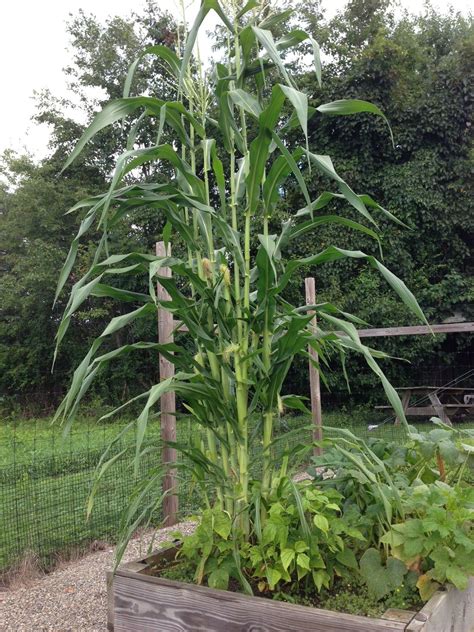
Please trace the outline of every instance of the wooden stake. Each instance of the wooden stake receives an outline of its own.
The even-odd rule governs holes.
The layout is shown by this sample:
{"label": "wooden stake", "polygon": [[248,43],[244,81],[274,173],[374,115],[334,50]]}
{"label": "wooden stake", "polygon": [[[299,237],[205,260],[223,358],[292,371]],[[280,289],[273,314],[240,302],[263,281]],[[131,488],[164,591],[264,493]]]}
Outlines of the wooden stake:
{"label": "wooden stake", "polygon": [[[176,471],[172,466],[176,461],[176,449],[164,445],[162,451],[162,462],[167,467],[163,482],[163,490],[165,494],[163,502],[164,526],[170,526],[177,523],[178,503]],[[163,441],[176,441],[176,405],[174,392],[167,392],[161,396],[161,437]],[[173,315],[168,311],[159,307],[158,312],[158,339],[161,344],[173,343]],[[174,364],[160,354],[159,359],[159,368],[160,380],[162,381],[174,375]],[[160,302],[170,300],[170,295],[158,281],[157,286],[157,297]],[[156,256],[171,255],[171,248],[168,244],[168,252],[166,252],[164,241],[156,242]],[[157,275],[163,277],[171,277],[171,269],[164,266]]]}
{"label": "wooden stake", "polygon": [[[314,425],[313,436],[313,440],[317,441],[321,441],[323,436],[322,427],[321,395],[320,390],[320,380],[319,373],[311,361],[309,361],[310,390],[311,396],[311,400],[312,420]],[[313,305],[316,303],[315,284],[314,278],[305,278],[306,305]],[[318,353],[309,345],[308,350],[310,356],[313,360],[318,361]],[[315,446],[313,452],[315,456],[320,456],[323,448]],[[311,322],[310,327],[316,331],[316,316]]]}

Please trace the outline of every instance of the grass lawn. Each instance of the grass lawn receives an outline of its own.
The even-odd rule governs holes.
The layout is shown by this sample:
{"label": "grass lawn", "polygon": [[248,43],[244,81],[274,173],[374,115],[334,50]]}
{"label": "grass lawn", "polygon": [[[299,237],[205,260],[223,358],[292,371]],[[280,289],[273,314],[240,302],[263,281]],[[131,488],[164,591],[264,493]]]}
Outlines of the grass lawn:
{"label": "grass lawn", "polygon": [[[113,541],[118,535],[120,513],[133,490],[135,482],[130,462],[135,438],[133,430],[123,437],[114,449],[117,453],[126,447],[128,452],[109,469],[99,489],[93,513],[89,521],[85,521],[85,509],[96,465],[103,451],[127,424],[127,420],[99,424],[90,418],[79,419],[65,440],[60,426],[51,424],[51,419],[38,419],[2,422],[0,426],[0,571],[6,569],[27,551],[35,552],[46,563],[59,551],[98,539]],[[325,412],[323,421],[325,425],[347,427],[360,436],[382,436],[388,439],[397,440],[403,438],[403,428],[388,423],[368,432],[368,423],[376,424],[373,414],[360,409],[354,412]],[[283,417],[278,431],[283,438],[291,431],[289,443],[307,442],[309,433],[304,427],[311,422],[307,417]],[[183,480],[180,486],[180,507],[184,515],[198,508],[198,495],[189,480]],[[151,452],[143,459],[140,476],[145,478],[151,467],[159,461],[159,453]],[[146,445],[153,445],[159,437],[159,422],[151,420]],[[178,440],[186,440],[191,431],[188,421],[178,425]],[[258,466],[259,445],[254,448],[254,465]],[[286,449],[287,439],[281,440],[281,449]],[[428,424],[416,424],[425,428]]]}

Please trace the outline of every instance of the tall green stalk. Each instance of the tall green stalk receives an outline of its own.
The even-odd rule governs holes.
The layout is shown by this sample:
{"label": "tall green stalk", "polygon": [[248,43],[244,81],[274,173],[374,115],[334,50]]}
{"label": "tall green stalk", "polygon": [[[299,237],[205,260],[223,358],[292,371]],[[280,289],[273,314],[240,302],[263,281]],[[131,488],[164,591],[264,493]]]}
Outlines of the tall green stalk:
{"label": "tall green stalk", "polygon": [[[297,30],[275,40],[270,30],[287,20],[287,13],[269,12],[252,1],[241,10],[239,2],[232,3],[234,19],[230,21],[218,1],[203,0],[195,24],[186,36],[183,57],[162,46],[150,47],[144,54],[158,55],[180,87],[177,101],[166,102],[155,96],[127,96],[106,105],[96,116],[67,161],[66,168],[100,129],[141,111],[174,134],[173,144],[164,143],[125,152],[119,157],[108,192],[77,205],[85,214],[58,282],[58,295],[72,270],[80,238],[95,225],[112,228],[141,208],[150,208],[163,215],[174,236],[179,236],[186,246],[183,258],[175,247],[172,259],[134,252],[106,255],[102,239],[90,270],[73,287],[56,339],[59,346],[76,310],[89,296],[101,296],[133,304],[133,310],[113,319],[76,370],[69,392],[57,412],[68,428],[98,369],[128,353],[152,349],[173,361],[177,370],[175,377],[154,385],[142,396],[147,401],[136,423],[136,471],[143,454],[150,412],[165,391],[174,391],[192,417],[196,435],[191,443],[176,444],[191,465],[195,479],[215,491],[205,498],[226,511],[245,538],[251,537],[255,506],[260,526],[265,519],[272,483],[284,477],[292,455],[285,453],[282,465],[273,458],[274,426],[285,378],[296,354],[305,354],[309,345],[323,358],[331,352],[359,351],[379,377],[399,417],[406,422],[400,401],[375,360],[383,355],[361,344],[351,317],[331,305],[291,306],[282,297],[289,279],[301,268],[352,257],[377,269],[413,313],[424,318],[415,298],[402,282],[371,255],[332,246],[303,259],[290,259],[285,249],[303,233],[316,230],[323,224],[335,224],[380,242],[372,212],[394,218],[368,196],[356,194],[338,174],[329,157],[312,153],[307,144],[308,117],[366,112],[385,118],[376,106],[361,100],[343,100],[317,106],[317,114],[308,107],[308,96],[298,89],[285,67],[283,53],[305,41],[314,47],[316,77],[320,78],[319,48],[311,37]],[[168,345],[140,340],[100,355],[100,348],[116,332],[140,318],[156,314],[157,308],[165,308],[188,327],[188,343]],[[191,64],[198,30],[208,11],[216,11],[226,29],[228,59],[205,75],[200,63]],[[296,180],[307,203],[297,213],[288,209],[289,219],[276,234],[269,234],[270,219],[291,174]],[[174,174],[167,182],[128,183],[129,173],[145,162],[172,169]],[[312,201],[306,188],[304,173],[310,164],[334,185]],[[172,269],[172,278],[159,279],[172,298],[162,307],[154,291],[155,276],[163,265]],[[130,274],[141,274],[144,292],[134,293],[108,282]],[[262,449],[261,469],[252,477],[250,471],[250,431]],[[360,214],[360,223],[329,210],[333,202],[342,200]],[[289,147],[285,136],[289,128],[299,126],[306,141],[302,146]],[[99,467],[99,479],[114,462],[106,453]],[[314,311],[321,327],[314,331],[309,326]],[[288,406],[302,407],[302,402],[294,397],[286,400]],[[125,84],[130,87],[137,62],[132,65]],[[252,233],[258,232],[258,245],[252,243]]]}

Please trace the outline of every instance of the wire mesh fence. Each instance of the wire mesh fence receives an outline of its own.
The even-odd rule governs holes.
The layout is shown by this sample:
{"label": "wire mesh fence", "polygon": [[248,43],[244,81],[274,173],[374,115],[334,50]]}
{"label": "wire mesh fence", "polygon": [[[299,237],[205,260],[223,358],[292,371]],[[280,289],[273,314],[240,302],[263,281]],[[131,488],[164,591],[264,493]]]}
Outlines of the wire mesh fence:
{"label": "wire mesh fence", "polygon": [[[121,513],[136,486],[132,463],[135,437],[133,431],[125,435],[111,447],[110,456],[123,452],[105,475],[99,488],[91,517],[86,521],[86,506],[97,465],[104,451],[130,420],[121,420],[98,424],[94,415],[78,419],[66,438],[62,438],[62,427],[51,424],[50,417],[23,418],[18,411],[2,421],[0,427],[0,574],[12,567],[25,555],[33,554],[46,567],[54,562],[57,555],[85,545],[96,540],[114,542],[119,534]],[[394,424],[395,418],[392,411],[375,407],[387,403],[383,390],[377,387],[367,371],[367,383],[364,375],[358,375],[358,388],[351,393],[336,386],[330,391],[322,386],[323,425],[349,428],[360,436],[400,441],[405,433],[403,427]],[[468,344],[462,351],[452,350],[443,363],[428,353],[421,354],[407,372],[390,375],[390,365],[387,371],[395,386],[425,385],[439,389],[441,399],[446,385],[457,385],[461,404],[474,386],[474,362]],[[279,422],[274,458],[279,459],[284,451],[298,444],[307,444],[311,441],[310,417],[300,414],[283,414]],[[200,504],[199,489],[184,470],[179,470],[179,516],[184,517],[198,511]],[[141,461],[138,479],[145,480],[160,461],[159,440],[160,432],[159,419],[150,422],[146,447],[150,448]],[[473,428],[473,418],[467,406],[454,411],[453,423]],[[188,421],[178,425],[178,440],[186,439],[193,430]],[[259,467],[259,444],[254,444],[252,462],[255,469]],[[159,504],[153,514],[152,524],[159,525],[163,517]],[[429,424],[429,416],[408,419],[417,425]],[[416,396],[412,402],[417,405],[426,405],[423,396]]]}

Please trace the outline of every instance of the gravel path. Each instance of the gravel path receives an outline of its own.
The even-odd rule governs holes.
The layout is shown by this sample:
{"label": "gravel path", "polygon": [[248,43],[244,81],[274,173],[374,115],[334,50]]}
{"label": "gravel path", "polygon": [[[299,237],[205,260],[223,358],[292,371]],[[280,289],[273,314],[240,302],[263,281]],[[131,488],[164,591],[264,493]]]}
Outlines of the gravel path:
{"label": "gravel path", "polygon": [[[105,572],[113,566],[114,549],[108,545],[105,550],[91,554],[77,561],[68,563],[63,567],[30,583],[26,586],[12,589],[0,593],[0,632],[106,632],[107,602]],[[146,556],[148,546],[153,539],[153,549],[170,539],[170,532],[178,530],[187,535],[194,527],[193,522],[183,522],[172,527],[162,529],[131,541],[123,558],[124,562]],[[303,471],[293,477],[296,482],[310,477]]]}
{"label": "gravel path", "polygon": [[[113,548],[107,546],[106,550],[91,554],[77,561],[69,563],[63,568],[46,575],[27,586],[0,593],[0,631],[5,632],[104,632],[106,628],[106,617],[107,613],[105,571],[113,566]],[[146,555],[148,545],[153,536],[149,534],[130,542],[123,561],[133,560]],[[153,548],[159,548],[159,544],[170,539],[169,533],[178,530],[184,533],[192,532],[193,523],[185,522],[166,529],[162,529],[155,533]]]}

